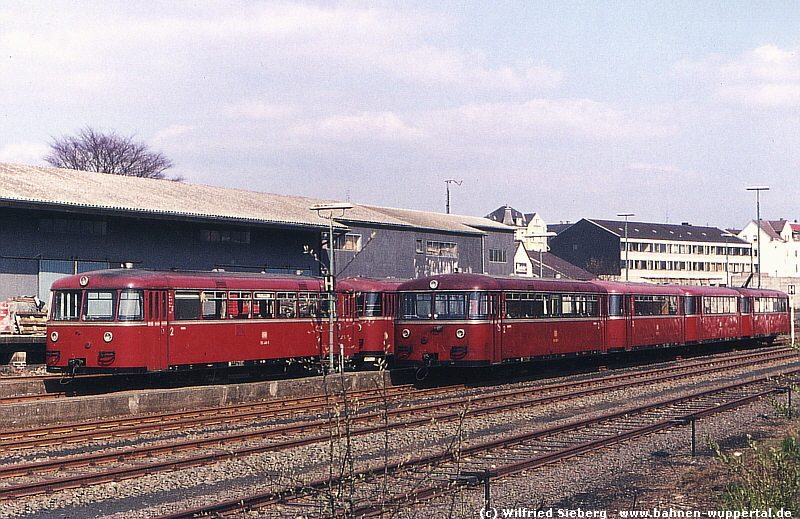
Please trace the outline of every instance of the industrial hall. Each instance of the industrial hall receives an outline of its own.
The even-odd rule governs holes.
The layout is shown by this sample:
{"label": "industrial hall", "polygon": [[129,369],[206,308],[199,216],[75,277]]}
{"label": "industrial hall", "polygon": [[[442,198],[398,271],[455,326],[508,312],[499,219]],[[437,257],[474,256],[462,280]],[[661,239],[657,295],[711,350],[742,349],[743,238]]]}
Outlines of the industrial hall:
{"label": "industrial hall", "polygon": [[510,275],[515,247],[513,227],[486,218],[379,207],[178,182],[0,162],[0,230],[3,246],[0,255],[0,300],[19,295],[36,295],[45,302],[52,282],[61,277],[92,270],[129,266],[148,269],[217,270],[313,275],[322,274],[328,263],[328,242],[333,234],[337,276],[391,277],[406,279],[447,272],[465,272]]}

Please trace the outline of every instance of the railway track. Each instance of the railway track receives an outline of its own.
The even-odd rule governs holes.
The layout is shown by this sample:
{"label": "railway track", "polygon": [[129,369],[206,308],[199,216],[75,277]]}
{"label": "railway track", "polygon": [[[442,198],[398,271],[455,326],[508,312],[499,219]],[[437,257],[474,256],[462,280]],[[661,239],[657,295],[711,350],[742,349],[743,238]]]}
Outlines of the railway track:
{"label": "railway track", "polygon": [[[447,449],[444,453],[405,459],[399,462],[376,466],[342,477],[315,480],[293,488],[249,496],[163,515],[158,519],[171,519],[236,514],[271,506],[276,508],[270,512],[290,516],[313,510],[322,511],[320,517],[355,517],[390,513],[400,506],[420,503],[483,477],[497,478],[540,467],[611,445],[663,430],[684,425],[692,421],[733,409],[779,392],[780,388],[771,387],[770,377],[764,377],[641,406],[631,407],[613,413],[478,444]],[[331,489],[345,485],[356,490],[341,502],[330,502]],[[381,496],[380,501],[370,496]],[[392,490],[386,492],[387,484]]]}
{"label": "railway track", "polygon": [[[311,396],[297,399],[225,406],[198,410],[107,420],[90,421],[31,429],[0,431],[0,447],[9,450],[19,450],[92,441],[104,441],[166,430],[194,429],[198,427],[231,426],[238,423],[300,415],[323,411],[336,402],[319,396]],[[587,387],[598,387],[607,386],[615,381],[631,380],[637,378],[650,380],[654,382],[685,374],[698,375],[723,366],[750,366],[761,362],[791,359],[798,354],[787,348],[775,348],[731,357],[686,362],[673,366],[557,384],[550,384],[536,388],[523,390],[526,395],[579,391]],[[450,405],[461,406],[467,401],[462,397],[469,390],[462,385],[420,389],[407,385],[387,387],[382,390],[348,391],[348,398],[354,406],[364,408],[389,401],[412,398],[444,398],[455,395],[459,398]],[[515,397],[519,392],[513,390],[503,393],[493,392],[490,398],[496,400]],[[474,402],[482,401],[480,396],[472,396]],[[441,402],[435,405],[440,407],[447,404]]]}
{"label": "railway track", "polygon": [[[162,470],[172,470],[211,463],[264,452],[283,450],[330,440],[330,418],[297,424],[214,436],[203,439],[169,443],[147,447],[142,446],[96,454],[59,458],[48,461],[0,467],[0,478],[24,478],[26,482],[10,484],[0,488],[0,498],[4,499],[129,478]],[[440,401],[393,410],[384,410],[351,416],[349,435],[358,436],[379,433],[392,429],[420,427],[432,421],[442,423],[480,416],[501,413],[510,409],[543,405],[565,399],[577,399],[603,391],[615,391],[627,387],[650,385],[686,376],[700,376],[718,371],[721,364],[731,370],[768,360],[779,361],[796,357],[795,353],[776,349],[769,352],[760,352],[726,360],[714,359],[702,362],[694,362],[678,367],[649,370],[648,374],[637,374],[634,380],[623,381],[624,375],[611,375],[594,382],[584,381],[541,388],[499,392],[481,396],[472,395],[446,403]],[[165,427],[174,430],[191,424],[207,426],[225,421],[226,417],[184,417],[177,422],[151,424],[161,430]],[[409,395],[409,388],[395,388],[390,394],[370,395],[366,392],[356,395],[349,395],[350,399],[385,403],[383,399]],[[105,437],[95,431],[87,433],[74,431],[61,437],[59,441],[79,444],[90,438]],[[301,407],[293,406],[271,411],[289,415],[318,408],[326,402],[306,402]],[[273,438],[270,443],[253,446],[233,447],[236,443]],[[69,470],[73,471],[72,475],[58,477],[44,476],[48,472]],[[45,439],[27,438],[23,443],[44,445]],[[418,395],[436,396],[438,389],[419,391]],[[141,434],[149,425],[129,425]],[[252,418],[252,411],[238,415],[238,419]],[[15,438],[4,438],[3,442],[13,445]],[[97,468],[107,464],[118,465],[110,469]],[[463,389],[444,388],[453,393]],[[225,412],[236,412],[236,405]],[[211,453],[197,451],[211,448]],[[176,456],[181,452],[191,453],[184,456]],[[158,461],[143,462],[156,457]]]}

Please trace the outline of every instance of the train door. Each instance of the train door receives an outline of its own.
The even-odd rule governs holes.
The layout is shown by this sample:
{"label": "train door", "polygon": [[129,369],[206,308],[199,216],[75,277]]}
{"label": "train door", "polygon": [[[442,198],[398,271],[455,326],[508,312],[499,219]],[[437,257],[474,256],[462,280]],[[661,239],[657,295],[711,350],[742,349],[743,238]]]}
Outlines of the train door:
{"label": "train door", "polygon": [[607,310],[604,312],[606,317],[604,351],[608,352],[621,351],[627,349],[628,344],[629,324],[629,316],[627,312],[625,303],[626,297],[622,294],[612,293],[607,295]]}
{"label": "train door", "polygon": [[746,297],[740,297],[739,309],[741,317],[741,337],[751,337],[754,335],[753,316],[753,298],[745,296]]}
{"label": "train door", "polygon": [[151,369],[167,369],[169,366],[168,360],[169,356],[168,345],[167,320],[167,291],[146,291],[145,296],[146,299],[145,304],[148,314],[148,327],[152,330],[148,335],[152,342],[152,348]]}
{"label": "train door", "polygon": [[505,331],[504,324],[502,319],[503,311],[501,293],[494,293],[490,292],[488,295],[489,301],[489,310],[492,344],[492,351],[486,353],[491,355],[491,363],[501,363],[503,360],[503,335]]}
{"label": "train door", "polygon": [[699,340],[700,300],[699,296],[684,296],[684,315],[685,313],[684,323],[685,343],[694,343]]}
{"label": "train door", "polygon": [[[354,292],[340,292],[337,310],[337,322],[335,326],[338,326],[339,341],[345,345],[345,356],[351,358],[359,351],[359,347],[363,342],[363,335],[357,333],[362,327],[359,318],[362,314],[361,310],[364,310],[358,306],[363,304],[363,298],[359,297],[360,293]],[[358,342],[361,338],[361,344]]]}

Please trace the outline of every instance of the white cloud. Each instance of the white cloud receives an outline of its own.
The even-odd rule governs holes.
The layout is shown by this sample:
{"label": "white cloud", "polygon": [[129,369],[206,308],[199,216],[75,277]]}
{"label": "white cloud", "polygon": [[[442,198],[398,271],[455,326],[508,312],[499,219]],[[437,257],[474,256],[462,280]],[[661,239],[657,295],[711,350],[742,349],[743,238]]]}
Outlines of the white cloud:
{"label": "white cloud", "polygon": [[365,140],[398,142],[418,139],[426,135],[424,131],[406,123],[401,116],[391,112],[363,112],[353,115],[337,115],[324,118],[297,126],[289,132],[292,137],[304,139],[324,139],[336,141],[354,141]]}
{"label": "white cloud", "polygon": [[297,111],[295,107],[283,104],[274,104],[255,99],[249,99],[226,105],[223,110],[226,116],[236,119],[263,120],[276,120],[285,119],[293,115]]}
{"label": "white cloud", "polygon": [[152,139],[154,143],[158,144],[175,141],[177,138],[181,138],[195,130],[195,126],[182,125],[174,124],[162,129],[158,131]]}
{"label": "white cloud", "polygon": [[787,50],[771,45],[765,45],[732,59],[726,59],[716,54],[699,61],[682,60],[673,66],[673,73],[685,79],[705,83],[713,92],[714,97],[725,102],[749,106],[770,108],[791,107],[800,106],[800,48]]}
{"label": "white cloud", "polygon": [[50,150],[49,146],[41,143],[27,142],[10,143],[0,148],[0,162],[5,162],[36,165],[45,165],[43,158]]}

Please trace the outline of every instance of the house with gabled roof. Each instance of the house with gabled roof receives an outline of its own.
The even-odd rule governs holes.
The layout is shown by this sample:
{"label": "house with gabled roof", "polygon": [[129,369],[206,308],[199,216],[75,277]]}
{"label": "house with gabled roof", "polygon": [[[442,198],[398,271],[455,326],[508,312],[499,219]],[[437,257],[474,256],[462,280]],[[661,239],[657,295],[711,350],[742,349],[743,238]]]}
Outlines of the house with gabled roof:
{"label": "house with gabled roof", "polygon": [[[737,233],[738,237],[750,243],[754,250],[756,273],[760,264],[762,276],[779,277],[800,277],[800,224],[782,219],[780,220],[761,220],[761,233],[757,232],[758,224],[757,220],[751,220],[742,230]],[[759,240],[760,242],[761,261],[758,260]]]}

